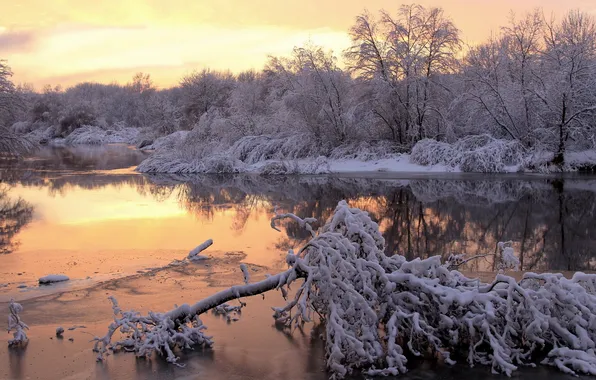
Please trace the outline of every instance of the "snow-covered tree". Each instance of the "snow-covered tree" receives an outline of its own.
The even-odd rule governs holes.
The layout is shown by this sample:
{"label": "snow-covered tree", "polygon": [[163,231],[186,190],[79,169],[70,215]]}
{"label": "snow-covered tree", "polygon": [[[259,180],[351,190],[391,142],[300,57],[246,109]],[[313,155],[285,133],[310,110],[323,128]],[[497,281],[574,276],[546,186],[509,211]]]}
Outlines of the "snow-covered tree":
{"label": "snow-covered tree", "polygon": [[[211,346],[213,342],[200,318],[201,314],[213,309],[226,313],[245,307],[247,301],[241,301],[239,306],[230,306],[227,302],[278,289],[287,300],[287,304],[273,309],[276,322],[290,328],[317,321],[323,324],[327,368],[333,378],[343,378],[357,371],[370,375],[397,375],[407,371],[408,356],[416,356],[453,364],[457,361],[490,366],[493,371],[510,375],[521,365],[528,365],[538,360],[568,373],[596,374],[596,328],[592,325],[596,314],[596,275],[577,273],[571,278],[556,274],[524,273],[519,281],[500,273],[490,284],[467,278],[436,257],[408,261],[400,255],[387,256],[384,252],[385,243],[378,226],[368,215],[342,201],[324,226],[297,252],[290,251],[285,259],[290,269],[253,283],[245,273],[244,284],[223,290],[192,305],[184,304],[165,313],[151,312],[147,315],[121,309],[115,299],[111,298],[115,317],[105,336],[95,338],[99,360],[111,349],[123,348],[144,357],[159,353],[172,363],[178,363],[175,348],[189,348],[195,345]],[[508,245],[502,244],[504,263],[517,265],[517,261]],[[291,215],[299,224],[310,228],[312,221]],[[123,337],[114,339],[119,330]]]}
{"label": "snow-covered tree", "polygon": [[438,76],[456,71],[458,66],[456,56],[462,48],[458,30],[453,23],[440,8],[426,8],[419,5],[402,5],[394,18],[389,12],[381,11],[378,21],[368,11],[357,17],[356,24],[349,30],[353,45],[345,53],[353,73],[372,82],[374,90],[379,93],[374,99],[375,114],[391,132],[392,137],[401,144],[408,145],[432,134],[430,126],[443,116],[435,99],[445,94],[446,88],[437,83]]}
{"label": "snow-covered tree", "polygon": [[226,106],[226,102],[234,85],[234,79],[232,74],[228,72],[217,72],[209,70],[203,70],[194,72],[184,77],[180,82],[182,107],[185,114],[188,129],[192,129],[200,121],[201,117],[210,111],[216,111]]}
{"label": "snow-covered tree", "polygon": [[308,43],[304,46],[294,48],[291,56],[287,58],[272,57],[266,69],[269,74],[276,77],[284,90],[281,98],[285,107],[279,111],[286,112],[287,120],[298,128],[311,135],[317,143],[329,143],[336,145],[352,138],[357,134],[355,122],[352,118],[356,105],[353,101],[353,80],[337,66],[337,58],[330,52],[326,51],[321,47]]}
{"label": "snow-covered tree", "polygon": [[[551,127],[557,144],[554,164],[564,165],[564,154],[570,140],[585,148],[594,146],[595,137],[593,129],[596,113],[596,21],[591,15],[577,11],[571,11],[559,22],[551,21],[547,23],[545,35],[545,48],[542,59],[545,76],[541,93],[543,102],[548,106],[542,122],[547,126]],[[589,145],[583,145],[587,141]]]}
{"label": "snow-covered tree", "polygon": [[28,140],[16,134],[8,128],[13,121],[18,108],[22,106],[14,85],[11,81],[12,71],[5,61],[0,60],[0,156],[5,154],[12,155],[19,155],[28,152],[34,148],[34,144]]}

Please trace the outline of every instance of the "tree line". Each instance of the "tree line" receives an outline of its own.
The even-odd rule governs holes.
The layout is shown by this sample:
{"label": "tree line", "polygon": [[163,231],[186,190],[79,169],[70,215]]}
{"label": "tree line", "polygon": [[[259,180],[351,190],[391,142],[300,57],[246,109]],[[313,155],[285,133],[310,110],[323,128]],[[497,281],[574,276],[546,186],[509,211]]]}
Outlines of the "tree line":
{"label": "tree line", "polygon": [[0,63],[0,124],[22,134],[50,127],[51,137],[64,137],[82,125],[96,125],[104,129],[130,127],[142,129],[150,139],[182,130],[192,130],[197,145],[214,140],[231,144],[246,136],[301,135],[322,151],[358,141],[390,143],[393,151],[406,152],[422,139],[453,142],[470,135],[488,134],[495,138],[518,141],[527,151],[551,152],[553,163],[563,164],[566,150],[589,150],[595,146],[596,98],[596,21],[588,14],[575,9],[560,18],[546,17],[539,8],[521,16],[511,15],[508,23],[486,41],[475,46],[466,46],[461,40],[461,32],[441,8],[403,5],[395,12],[362,12],[348,31],[352,45],[339,56],[311,42],[293,49],[288,57],[269,57],[264,68],[237,73],[204,69],[185,76],[173,88],[157,89],[148,74],[138,73],[127,85],[82,83],[66,89],[47,86],[39,93],[26,85],[15,86],[10,81],[11,72],[5,61]]}

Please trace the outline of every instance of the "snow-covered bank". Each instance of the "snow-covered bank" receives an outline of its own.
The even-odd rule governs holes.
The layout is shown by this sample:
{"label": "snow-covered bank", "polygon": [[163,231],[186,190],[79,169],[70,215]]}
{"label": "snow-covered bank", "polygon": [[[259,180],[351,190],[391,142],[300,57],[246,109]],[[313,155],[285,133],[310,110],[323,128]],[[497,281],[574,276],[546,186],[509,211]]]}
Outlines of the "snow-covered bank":
{"label": "snow-covered bank", "polygon": [[50,284],[60,282],[68,281],[70,280],[68,276],[61,274],[57,274],[59,275],[49,275],[39,278],[39,283],[42,284]]}
{"label": "snow-covered bank", "polygon": [[312,159],[300,159],[288,161],[280,160],[269,160],[248,164],[223,155],[210,157],[206,159],[199,159],[186,161],[177,156],[177,152],[160,152],[149,157],[138,166],[137,171],[145,173],[159,173],[178,174],[203,173],[214,174],[245,173],[269,175],[314,174],[345,173],[376,172],[433,172],[437,173],[444,172],[460,172],[459,168],[455,168],[444,165],[438,165],[426,166],[412,163],[409,154],[398,154],[393,157],[367,161],[356,159],[330,159],[323,157]]}
{"label": "snow-covered bank", "polygon": [[267,175],[384,172],[405,173],[426,173],[463,172],[471,173],[560,172],[571,172],[589,169],[596,166],[596,150],[566,152],[564,166],[552,166],[554,153],[528,149],[517,141],[496,139],[488,135],[471,135],[451,143],[426,139],[419,141],[409,154],[398,152],[396,147],[386,143],[371,142],[347,143],[333,148],[318,146],[310,146],[295,136],[283,138],[268,136],[249,136],[241,139],[231,146],[215,141],[199,141],[192,131],[184,134],[175,133],[154,144],[156,151],[139,165],[137,171],[145,173],[188,174],[193,173],[221,174],[228,173],[249,173]]}

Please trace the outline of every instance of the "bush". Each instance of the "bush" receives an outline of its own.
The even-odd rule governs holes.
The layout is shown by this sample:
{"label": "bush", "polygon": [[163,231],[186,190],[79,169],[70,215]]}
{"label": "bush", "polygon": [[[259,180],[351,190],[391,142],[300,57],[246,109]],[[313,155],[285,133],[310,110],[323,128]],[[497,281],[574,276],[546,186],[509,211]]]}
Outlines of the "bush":
{"label": "bush", "polygon": [[65,142],[70,145],[100,145],[105,143],[106,139],[106,132],[98,127],[90,126],[84,126],[86,127],[79,128],[73,131],[66,137]]}
{"label": "bush", "polygon": [[54,137],[60,137],[64,138],[71,134],[75,130],[85,125],[93,125],[96,120],[93,110],[88,106],[81,105],[70,110],[60,121]]}
{"label": "bush", "polygon": [[267,135],[262,135],[258,136],[247,136],[240,139],[231,146],[228,152],[232,157],[249,164],[275,159],[276,160],[292,160],[316,156],[322,154],[322,149],[307,136],[303,135],[283,135],[274,137]]}
{"label": "bush", "polygon": [[299,172],[296,164],[294,163],[283,161],[274,161],[267,163],[259,169],[259,174],[267,176],[268,175],[281,175],[296,174]]}
{"label": "bush", "polygon": [[420,140],[413,148],[410,159],[413,163],[421,165],[443,165],[454,168],[458,167],[462,172],[471,172],[492,173],[505,172],[507,167],[522,166],[527,162],[527,156],[524,147],[519,141],[502,140],[493,138],[488,135],[466,136],[453,144],[444,143],[429,139]]}
{"label": "bush", "polygon": [[423,139],[416,144],[412,149],[410,157],[410,160],[414,163],[425,166],[441,164],[451,166],[455,154],[454,149],[450,144],[429,139]]}

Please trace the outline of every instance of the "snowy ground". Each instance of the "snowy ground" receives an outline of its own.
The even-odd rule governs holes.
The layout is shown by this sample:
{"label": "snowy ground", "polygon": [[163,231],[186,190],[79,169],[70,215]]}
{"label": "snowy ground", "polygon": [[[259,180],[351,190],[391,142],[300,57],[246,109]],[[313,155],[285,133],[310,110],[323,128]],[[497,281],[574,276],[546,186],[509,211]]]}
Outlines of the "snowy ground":
{"label": "snowy ground", "polygon": [[[376,160],[364,161],[353,159],[347,159],[327,160],[329,167],[329,173],[352,173],[375,172],[387,172],[432,173],[455,172],[460,172],[459,168],[452,168],[445,165],[439,165],[425,166],[412,163],[408,154],[404,154],[394,156],[396,157]],[[251,168],[255,168],[250,172],[259,172],[259,169],[264,166],[267,162],[252,165]],[[312,160],[298,160],[298,165],[306,167],[311,164]]]}

